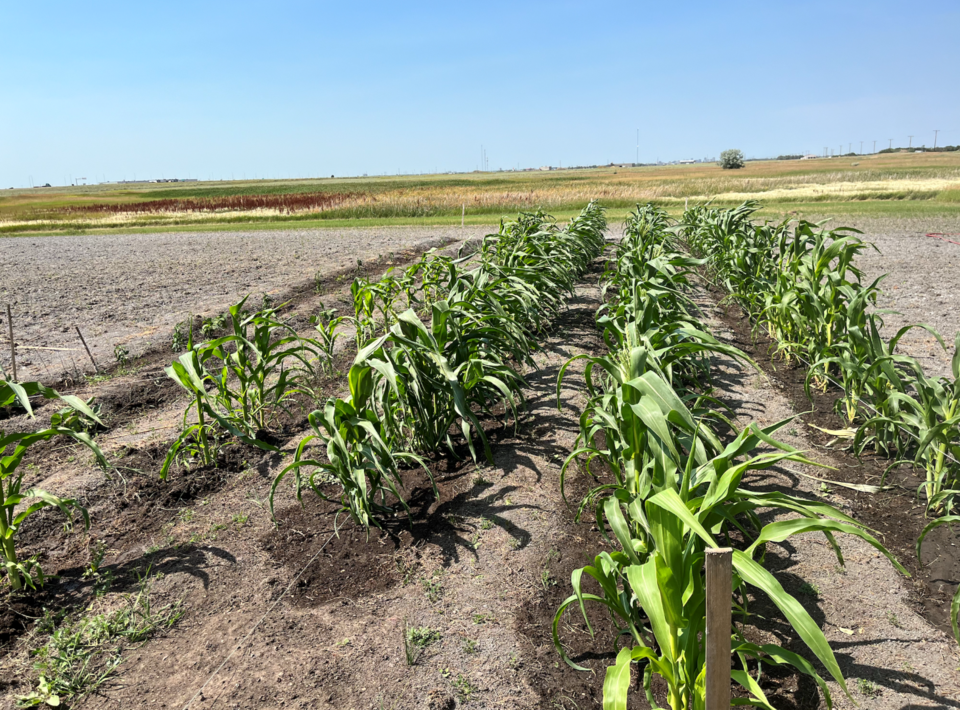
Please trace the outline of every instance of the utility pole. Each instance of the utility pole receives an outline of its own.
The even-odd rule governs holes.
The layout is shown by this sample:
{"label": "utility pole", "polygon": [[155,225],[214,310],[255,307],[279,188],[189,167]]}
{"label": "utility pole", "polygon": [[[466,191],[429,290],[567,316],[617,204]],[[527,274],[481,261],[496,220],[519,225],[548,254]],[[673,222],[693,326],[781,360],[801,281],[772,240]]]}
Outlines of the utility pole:
{"label": "utility pole", "polygon": [[873,154],[877,153],[876,152],[876,140],[874,140],[873,143]]}
{"label": "utility pole", "polygon": [[908,149],[911,148],[912,148],[912,137],[914,136],[910,135],[912,136],[908,136],[909,140]]}
{"label": "utility pole", "polygon": [[636,157],[636,164],[639,164],[639,127],[637,130]]}
{"label": "utility pole", "polygon": [[937,133],[938,135],[940,129],[936,129],[934,130],[935,136],[933,148],[936,149],[937,143]]}
{"label": "utility pole", "polygon": [[863,153],[863,142],[865,141],[860,141],[860,149],[859,154],[862,155]]}
{"label": "utility pole", "polygon": [[848,153],[852,153],[852,143],[851,141],[848,145]]}
{"label": "utility pole", "polygon": [[892,151],[892,142],[893,138],[889,139],[889,147]]}

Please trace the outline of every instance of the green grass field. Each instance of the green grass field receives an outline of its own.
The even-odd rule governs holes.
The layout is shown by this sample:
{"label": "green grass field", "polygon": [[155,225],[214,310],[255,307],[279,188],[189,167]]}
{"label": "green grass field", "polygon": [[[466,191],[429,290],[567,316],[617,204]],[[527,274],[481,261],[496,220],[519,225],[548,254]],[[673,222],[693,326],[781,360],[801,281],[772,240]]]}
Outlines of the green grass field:
{"label": "green grass field", "polygon": [[[495,225],[501,216],[541,207],[560,219],[575,215],[589,199],[598,198],[608,209],[611,222],[620,221],[636,203],[657,203],[676,216],[688,201],[734,205],[746,199],[758,199],[765,205],[760,217],[813,216],[960,218],[960,153],[899,153],[802,161],[754,161],[741,170],[725,171],[712,164],[631,168],[612,166],[594,169],[442,175],[180,183],[104,185],[7,190],[0,194],[0,234],[10,236],[74,233],[95,231],[220,230],[263,228],[422,225],[459,225],[464,207],[466,225]],[[319,193],[340,195],[338,205],[318,210],[216,208],[217,202],[240,196],[293,196]],[[209,208],[131,212],[135,203],[154,203],[160,200],[209,200]]]}

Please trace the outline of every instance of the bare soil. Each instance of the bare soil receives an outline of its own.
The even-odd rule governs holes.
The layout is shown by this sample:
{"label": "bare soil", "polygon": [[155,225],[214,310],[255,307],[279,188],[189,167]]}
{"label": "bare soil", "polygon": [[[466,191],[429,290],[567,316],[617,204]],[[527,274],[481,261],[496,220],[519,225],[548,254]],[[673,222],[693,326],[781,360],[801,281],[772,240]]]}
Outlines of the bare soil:
{"label": "bare soil", "polygon": [[[68,349],[64,350],[20,350],[18,363],[21,379],[59,380],[64,372],[93,372],[74,327],[79,326],[99,366],[106,367],[114,364],[114,346],[123,345],[135,357],[160,344],[168,348],[174,325],[193,316],[215,316],[249,293],[258,303],[263,293],[273,295],[278,303],[290,295],[291,285],[310,287],[318,273],[322,277],[348,272],[360,262],[401,260],[403,255],[486,233],[489,228],[395,227],[383,229],[313,229],[262,231],[91,235],[0,239],[0,300],[12,307],[16,341],[24,346]],[[9,345],[0,353],[0,364],[9,369]],[[0,341],[7,342],[6,315]]]}

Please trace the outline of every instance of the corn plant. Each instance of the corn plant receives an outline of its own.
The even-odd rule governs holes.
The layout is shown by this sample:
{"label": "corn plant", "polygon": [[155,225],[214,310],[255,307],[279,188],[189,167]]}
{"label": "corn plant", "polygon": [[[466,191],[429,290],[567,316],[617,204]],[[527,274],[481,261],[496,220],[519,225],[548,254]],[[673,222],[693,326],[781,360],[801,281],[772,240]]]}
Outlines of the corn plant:
{"label": "corn plant", "polygon": [[[833,535],[841,532],[861,538],[888,557],[901,572],[908,574],[884,547],[857,522],[832,506],[782,494],[753,492],[741,485],[746,472],[767,469],[785,460],[812,463],[799,452],[769,436],[786,421],[763,430],[753,424],[715,456],[700,466],[695,442],[679,463],[682,476],[668,476],[645,492],[626,491],[605,500],[605,517],[623,552],[600,554],[593,565],[574,571],[571,581],[575,592],[560,606],[553,623],[554,645],[569,665],[581,669],[567,657],[558,636],[559,621],[570,606],[577,604],[587,621],[585,602],[599,603],[608,610],[632,644],[618,653],[616,664],[608,668],[604,688],[604,707],[626,708],[631,662],[643,665],[643,684],[652,706],[651,677],[657,673],[667,682],[670,707],[674,710],[703,708],[705,595],[703,580],[703,552],[736,531],[750,543],[745,551],[734,551],[734,587],[740,600],[736,607],[744,622],[748,616],[748,587],[764,591],[843,690],[847,690],[840,669],[821,630],[803,608],[762,565],[764,545],[807,532],[823,531],[842,565],[843,559]],[[781,647],[770,645],[761,647],[746,643],[741,631],[735,631],[730,651],[740,658],[743,668],[733,672],[733,680],[743,686],[759,706],[770,707],[747,663],[787,664],[814,678],[831,704],[825,683],[808,662]],[[797,513],[801,516],[761,526],[758,511],[771,508]],[[584,573],[599,583],[601,594],[585,593],[581,584]],[[755,455],[738,462],[762,443],[781,450]]]}
{"label": "corn plant", "polygon": [[405,289],[398,279],[390,275],[393,270],[392,266],[383,277],[376,281],[370,281],[364,278],[356,278],[351,287],[358,327],[357,330],[358,348],[363,341],[375,336],[377,332],[387,329],[395,320],[395,305]]}
{"label": "corn plant", "polygon": [[854,447],[860,452],[866,446],[872,433],[885,428],[894,428],[905,440],[913,454],[912,465],[924,470],[925,479],[919,489],[926,494],[928,507],[933,513],[949,514],[953,512],[955,498],[960,492],[960,405],[960,334],[957,335],[952,365],[953,378],[927,378],[917,364],[911,384],[911,392],[893,392],[887,399],[896,405],[895,411],[888,403],[880,413],[864,422],[858,430],[854,440]]}
{"label": "corn plant", "polygon": [[706,258],[718,281],[739,300],[757,327],[765,327],[786,358],[798,358],[809,367],[806,383],[808,394],[813,383],[823,389],[838,379],[842,393],[836,408],[853,434],[853,450],[859,455],[868,447],[894,458],[891,468],[905,462],[925,470],[925,479],[919,489],[926,495],[929,512],[950,514],[960,483],[958,402],[958,368],[955,356],[952,378],[929,378],[916,360],[895,352],[898,341],[910,328],[925,328],[943,345],[941,336],[924,324],[905,326],[886,343],[881,336],[883,311],[874,308],[881,278],[862,286],[861,275],[853,261],[868,245],[841,229],[828,232],[802,220],[791,233],[785,223],[773,228],[750,225],[749,218],[759,205],[748,202],[735,210],[718,210],[700,206],[686,212],[681,232],[692,249]]}
{"label": "corn plant", "polygon": [[[795,449],[771,436],[790,419],[763,429],[751,424],[724,448],[707,421],[725,421],[721,413],[703,406],[717,403],[699,391],[708,361],[691,369],[690,360],[714,351],[747,361],[741,352],[718,343],[691,315],[684,269],[697,265],[677,258],[664,216],[657,209],[641,207],[628,219],[625,236],[605,277],[612,298],[599,310],[598,321],[612,354],[603,357],[583,356],[589,401],[581,417],[579,444],[561,469],[561,491],[568,465],[579,456],[587,455],[586,472],[597,457],[607,463],[613,479],[592,489],[581,503],[578,517],[592,501],[598,526],[609,541],[608,529],[621,551],[603,554],[572,575],[573,594],[558,608],[553,625],[554,644],[565,661],[576,668],[561,646],[557,628],[565,612],[576,603],[590,628],[585,606],[588,601],[605,607],[630,643],[607,670],[604,686],[604,708],[626,708],[633,662],[640,663],[647,700],[656,708],[650,685],[655,673],[665,680],[672,710],[693,710],[705,706],[705,592],[703,578],[704,551],[721,540],[730,545],[733,535],[748,546],[734,553],[736,607],[743,622],[749,617],[748,587],[760,588],[775,603],[804,642],[849,696],[838,665],[821,631],[797,601],[762,566],[766,542],[781,542],[794,534],[822,531],[843,564],[835,533],[847,533],[867,541],[905,571],[865,528],[832,506],[780,493],[755,492],[743,485],[744,474],[792,461],[815,465]],[[741,628],[732,634],[731,651],[743,666],[731,675],[752,697],[745,703],[770,708],[758,681],[762,664],[789,665],[814,678],[831,706],[827,685],[807,660],[776,645],[759,646],[745,641]],[[718,215],[713,232],[693,231],[707,244],[715,234],[734,234],[752,210],[745,209],[734,215]],[[763,525],[759,513],[764,508],[793,513],[800,517]],[[769,296],[753,290],[746,299],[762,317]],[[584,573],[600,584],[600,594],[585,593],[581,584]],[[560,369],[557,400],[564,374],[571,361]],[[734,280],[738,274],[729,271],[724,278]]]}
{"label": "corn plant", "polygon": [[[216,464],[219,438],[218,424],[226,430],[240,434],[239,430],[221,414],[206,389],[214,386],[213,378],[204,365],[211,356],[210,348],[194,347],[191,342],[189,349],[165,370],[166,374],[184,388],[192,398],[183,414],[181,432],[168,451],[160,472],[160,478],[165,479],[170,467],[183,450],[189,460],[198,459],[202,467]],[[191,422],[191,413],[195,413],[196,422]]]}
{"label": "corn plant", "polygon": [[[298,446],[294,462],[283,469],[273,482],[270,497],[271,513],[273,508],[276,489],[287,474],[293,471],[296,495],[301,502],[304,485],[304,466],[313,469],[305,482],[322,500],[334,502],[322,489],[324,483],[337,482],[341,488],[339,499],[342,512],[347,512],[356,523],[368,529],[372,525],[382,527],[379,518],[396,514],[396,508],[388,504],[391,495],[403,509],[409,512],[409,507],[401,493],[402,483],[399,471],[400,463],[421,465],[433,482],[432,475],[424,461],[413,453],[393,450],[385,439],[381,421],[376,412],[367,406],[375,390],[371,378],[363,371],[351,370],[349,379],[351,395],[347,400],[329,398],[322,409],[313,412],[307,417],[314,433],[304,438]],[[326,445],[327,463],[308,456],[307,445],[317,438]]]}
{"label": "corn plant", "polygon": [[450,431],[457,424],[473,457],[477,458],[473,437],[479,437],[487,459],[492,461],[492,452],[476,412],[491,414],[493,405],[500,402],[516,421],[518,408],[523,402],[523,379],[499,358],[489,344],[490,339],[510,337],[496,328],[487,328],[473,320],[461,309],[453,309],[445,301],[432,305],[433,317],[428,329],[411,309],[400,314],[397,322],[387,334],[373,341],[358,353],[350,372],[350,379],[371,378],[373,407],[382,419],[392,441],[409,441],[417,451],[428,452],[437,451],[444,446],[455,453]]}
{"label": "corn plant", "polygon": [[242,310],[246,298],[229,309],[233,333],[210,343],[213,357],[223,361],[223,367],[217,379],[218,398],[228,409],[236,412],[248,435],[265,429],[277,411],[285,409],[285,401],[298,391],[298,380],[302,373],[301,368],[310,369],[309,352],[293,328],[278,320],[276,316],[277,309],[266,309],[245,317]]}
{"label": "corn plant", "polygon": [[182,451],[205,466],[216,464],[219,439],[224,433],[264,450],[273,451],[277,448],[259,438],[275,414],[293,394],[300,391],[303,371],[310,368],[310,353],[306,345],[290,327],[278,321],[272,308],[249,315],[243,312],[245,298],[228,310],[233,333],[207,343],[194,344],[191,332],[187,345],[189,349],[164,371],[190,394],[191,401],[184,413],[181,434],[171,447],[160,472],[161,478],[165,478],[171,465]]}
{"label": "corn plant", "polygon": [[[13,590],[20,590],[25,586],[33,588],[44,583],[43,572],[35,558],[20,560],[16,547],[16,537],[23,523],[34,514],[47,507],[57,507],[67,519],[68,525],[73,523],[75,512],[81,515],[85,528],[90,526],[87,510],[73,499],[59,497],[40,488],[23,489],[23,481],[27,469],[20,467],[24,456],[31,445],[60,436],[65,436],[89,448],[99,464],[105,468],[107,463],[100,449],[87,433],[62,426],[54,425],[46,429],[30,433],[6,433],[0,429],[0,542],[8,582]],[[96,414],[81,400],[75,396],[63,395],[36,382],[16,383],[0,380],[0,403],[18,403],[33,417],[29,396],[37,396],[59,400],[99,424],[103,424]],[[26,508],[20,505],[26,501]]]}
{"label": "corn plant", "polygon": [[334,354],[337,339],[344,334],[337,329],[347,320],[345,316],[335,316],[336,309],[324,309],[321,303],[321,309],[317,316],[312,316],[310,320],[318,336],[305,342],[313,347],[318,360],[321,372],[332,372],[333,368]]}

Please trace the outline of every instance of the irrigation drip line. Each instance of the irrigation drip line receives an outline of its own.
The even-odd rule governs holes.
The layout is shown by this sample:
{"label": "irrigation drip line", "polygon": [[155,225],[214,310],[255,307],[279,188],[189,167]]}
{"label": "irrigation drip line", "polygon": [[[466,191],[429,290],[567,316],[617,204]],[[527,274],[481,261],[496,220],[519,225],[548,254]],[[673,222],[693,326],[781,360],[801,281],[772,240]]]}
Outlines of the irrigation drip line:
{"label": "irrigation drip line", "polygon": [[238,644],[233,649],[230,653],[184,706],[182,710],[188,710],[192,703],[199,697],[207,686],[218,674],[235,654],[252,635],[263,622],[273,611],[308,568],[316,559],[330,541],[338,534],[334,532],[330,536],[304,566],[284,591]]}
{"label": "irrigation drip line", "polygon": [[960,246],[960,242],[954,241],[945,237],[951,236],[960,237],[960,234],[954,233],[927,233],[925,236],[938,239],[956,245]]}

